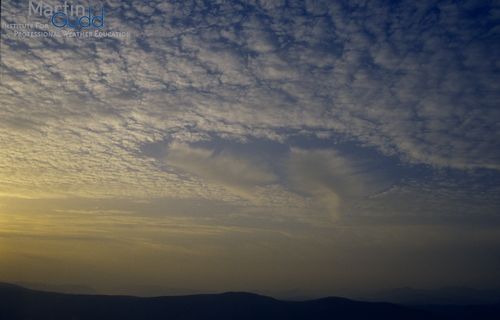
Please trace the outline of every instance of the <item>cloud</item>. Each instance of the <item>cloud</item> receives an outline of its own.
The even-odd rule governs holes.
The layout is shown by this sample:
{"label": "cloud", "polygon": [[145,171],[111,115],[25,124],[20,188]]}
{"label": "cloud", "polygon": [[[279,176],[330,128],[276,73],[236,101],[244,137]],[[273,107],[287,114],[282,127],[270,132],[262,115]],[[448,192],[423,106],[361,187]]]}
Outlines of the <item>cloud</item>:
{"label": "cloud", "polygon": [[334,218],[338,219],[342,212],[345,213],[349,203],[361,200],[366,197],[377,193],[389,186],[387,178],[370,171],[369,164],[364,160],[344,154],[337,150],[333,149],[304,149],[292,148],[288,163],[288,168],[290,184],[295,191],[311,196],[314,200],[319,202],[316,206],[316,210],[321,212],[325,210]]}
{"label": "cloud", "polygon": [[474,177],[461,177],[455,173],[442,173],[426,174],[422,177],[407,179],[386,189],[379,193],[371,195],[356,204],[356,214],[347,218],[361,223],[376,224],[394,223],[399,224],[434,225],[448,224],[466,226],[498,226],[500,222],[498,211],[500,204],[497,195],[499,191],[498,185],[489,181],[488,175],[478,175]]}
{"label": "cloud", "polygon": [[[269,207],[296,208],[305,216],[317,198],[335,215],[385,186],[384,175],[369,174],[376,159],[393,159],[385,175],[401,166],[425,165],[433,170],[446,169],[466,172],[486,170],[496,178],[499,170],[498,94],[497,31],[494,27],[495,8],[477,3],[432,2],[366,3],[308,1],[304,3],[262,1],[243,4],[238,2],[212,3],[151,1],[146,4],[135,1],[106,1],[108,30],[130,32],[131,36],[123,39],[29,38],[10,37],[11,31],[3,29],[1,70],[2,74],[0,121],[0,194],[37,198],[63,197],[152,199],[156,198],[199,199],[251,204],[263,211]],[[236,153],[229,145],[237,144],[250,150],[253,140],[273,141],[291,152],[266,160]],[[13,1],[2,1],[2,23],[43,22],[26,15],[27,5]],[[349,143],[364,149],[376,150],[367,161],[335,148],[338,142]],[[313,136],[322,141],[324,146],[312,150],[293,143]],[[222,140],[229,146],[222,151],[195,145]],[[420,182],[414,186],[416,192],[426,184]],[[275,163],[286,163],[287,171]]]}
{"label": "cloud", "polygon": [[[131,39],[116,40],[46,39],[3,39],[2,72],[4,76],[3,115],[4,122],[21,124],[17,111],[22,104],[24,124],[37,120],[54,126],[54,120],[65,126],[82,120],[105,123],[116,117],[129,135],[143,131],[139,139],[156,139],[155,135],[173,133],[184,142],[211,134],[239,140],[249,136],[284,141],[288,135],[282,129],[295,130],[331,131],[373,146],[387,154],[396,154],[405,161],[441,167],[498,169],[498,133],[494,124],[499,115],[494,107],[499,99],[497,67],[493,53],[498,47],[487,10],[476,20],[472,15],[476,7],[444,2],[436,6],[429,2],[403,3],[384,6],[373,3],[356,6],[347,3],[289,4],[269,10],[269,5],[226,3],[207,7],[198,4],[151,2],[146,5],[133,2],[122,4],[110,1],[109,25],[112,30],[131,31]],[[14,22],[26,8],[6,1],[3,5],[5,22]],[[165,14],[151,16],[155,8]],[[462,25],[468,29],[457,37]],[[448,46],[440,38],[448,38]]]}
{"label": "cloud", "polygon": [[216,184],[221,186],[231,193],[247,198],[253,198],[252,194],[257,186],[263,187],[277,183],[277,176],[266,166],[250,159],[234,155],[224,151],[217,153],[211,150],[199,148],[194,148],[184,144],[171,144],[168,149],[165,161],[167,166],[171,166],[201,178],[203,182]]}

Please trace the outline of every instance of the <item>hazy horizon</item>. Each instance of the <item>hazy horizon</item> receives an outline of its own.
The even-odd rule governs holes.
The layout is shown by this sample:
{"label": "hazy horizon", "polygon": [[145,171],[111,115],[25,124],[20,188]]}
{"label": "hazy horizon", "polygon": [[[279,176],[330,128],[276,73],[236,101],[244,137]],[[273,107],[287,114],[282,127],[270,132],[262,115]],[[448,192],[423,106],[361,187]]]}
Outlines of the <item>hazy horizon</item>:
{"label": "hazy horizon", "polygon": [[[356,294],[403,287],[430,289],[445,287],[500,288],[500,4],[496,1],[180,1],[96,1],[94,15],[104,8],[102,36],[55,36],[44,32],[72,30],[50,25],[50,16],[29,10],[29,1],[1,1],[0,170],[0,281],[8,282],[89,287],[99,293],[142,294],[177,290],[181,293],[245,291],[274,295],[287,292],[310,297]],[[44,11],[63,4],[61,0],[43,0]],[[85,0],[73,4],[89,5]]]}

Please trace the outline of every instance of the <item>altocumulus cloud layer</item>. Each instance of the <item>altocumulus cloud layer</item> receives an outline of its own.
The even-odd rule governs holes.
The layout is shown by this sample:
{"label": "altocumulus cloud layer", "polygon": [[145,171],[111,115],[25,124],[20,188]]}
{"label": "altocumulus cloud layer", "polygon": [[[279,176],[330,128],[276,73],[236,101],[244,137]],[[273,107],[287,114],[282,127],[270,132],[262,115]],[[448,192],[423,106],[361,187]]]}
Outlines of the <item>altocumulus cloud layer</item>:
{"label": "altocumulus cloud layer", "polygon": [[[298,232],[304,223],[309,228],[386,224],[494,224],[498,222],[500,182],[500,56],[500,3],[493,1],[241,1],[103,1],[107,9],[106,22],[108,31],[130,32],[128,38],[8,38],[9,30],[2,29],[0,108],[0,194],[13,211],[12,198],[22,202],[85,198],[111,208],[120,207],[111,199],[137,202],[133,212],[155,217],[180,216],[197,222],[209,220],[212,228],[229,223],[233,227],[265,228]],[[45,22],[45,18],[29,17],[27,1],[2,1],[2,23]],[[498,237],[489,237],[486,247],[498,245]]]}

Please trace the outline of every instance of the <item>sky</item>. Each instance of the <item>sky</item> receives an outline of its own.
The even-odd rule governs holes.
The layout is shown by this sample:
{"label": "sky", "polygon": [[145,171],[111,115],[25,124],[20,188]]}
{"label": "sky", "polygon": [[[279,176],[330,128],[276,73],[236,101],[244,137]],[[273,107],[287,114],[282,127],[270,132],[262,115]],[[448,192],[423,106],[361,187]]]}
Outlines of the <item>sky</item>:
{"label": "sky", "polygon": [[[1,1],[0,170],[0,281],[85,286],[101,293],[121,293],[147,295],[231,291],[250,291],[275,295],[326,296],[402,287],[431,288],[458,286],[481,288],[500,287],[500,40],[500,1],[293,1],[93,1],[94,7],[105,8],[103,36],[55,37],[42,32],[71,32],[71,28],[56,28],[45,15],[29,14],[29,1]],[[44,8],[64,2],[47,0]],[[86,1],[71,4],[89,6]]]}

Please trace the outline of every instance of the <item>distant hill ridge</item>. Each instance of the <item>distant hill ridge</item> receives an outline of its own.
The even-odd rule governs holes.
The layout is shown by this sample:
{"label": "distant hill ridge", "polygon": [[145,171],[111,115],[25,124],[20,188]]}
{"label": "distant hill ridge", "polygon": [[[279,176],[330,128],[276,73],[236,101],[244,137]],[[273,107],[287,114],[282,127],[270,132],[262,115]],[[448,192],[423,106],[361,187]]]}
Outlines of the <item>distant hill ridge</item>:
{"label": "distant hill ridge", "polygon": [[0,320],[33,319],[51,319],[55,320],[64,319],[91,320],[165,319],[171,320],[210,319],[224,320],[229,319],[257,319],[262,320],[271,319],[275,320],[284,319],[290,320],[315,319],[399,319],[500,319],[500,305],[409,307],[389,303],[361,302],[344,298],[332,297],[306,301],[284,301],[256,294],[243,292],[230,292],[218,294],[208,294],[146,298],[127,296],[119,296],[66,294],[33,290],[6,283],[0,283]]}
{"label": "distant hill ridge", "polygon": [[385,301],[398,304],[409,305],[422,305],[431,304],[454,305],[489,304],[500,303],[500,289],[485,289],[481,290],[464,287],[446,287],[430,290],[404,287],[388,290],[378,292],[369,296],[364,297],[358,300],[369,301]]}

